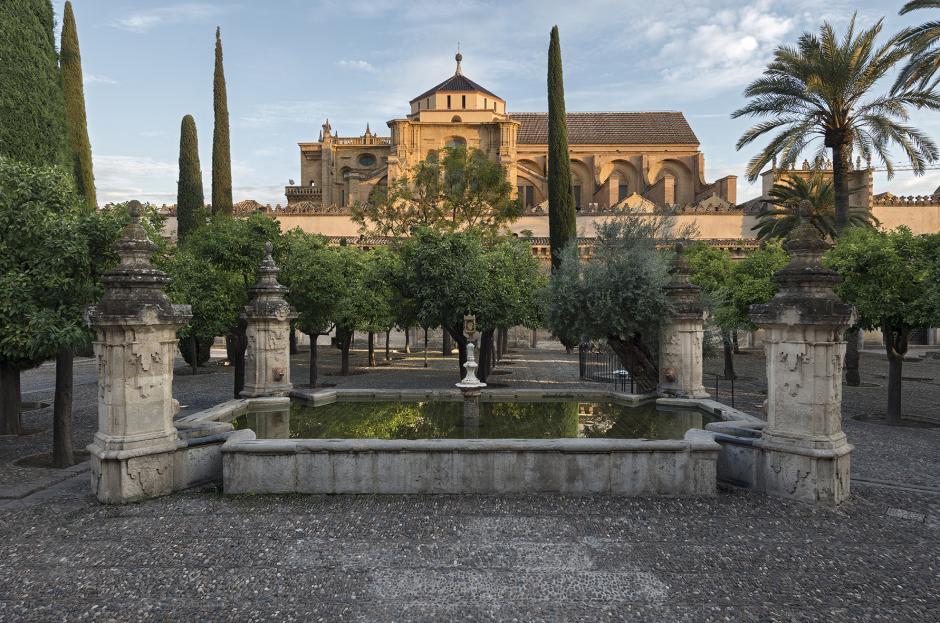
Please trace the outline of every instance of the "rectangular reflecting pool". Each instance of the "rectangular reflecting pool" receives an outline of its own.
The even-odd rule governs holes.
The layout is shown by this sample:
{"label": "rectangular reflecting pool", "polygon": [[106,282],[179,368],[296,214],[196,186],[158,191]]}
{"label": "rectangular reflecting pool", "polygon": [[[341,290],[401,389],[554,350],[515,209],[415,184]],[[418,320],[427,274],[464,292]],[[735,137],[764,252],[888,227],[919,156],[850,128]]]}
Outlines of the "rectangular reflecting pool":
{"label": "rectangular reflecting pool", "polygon": [[462,401],[433,400],[421,402],[387,401],[346,401],[317,406],[296,402],[284,410],[242,414],[231,422],[236,429],[252,429],[259,439],[372,439],[395,440],[452,439],[539,439],[584,438],[681,440],[689,429],[701,429],[718,418],[695,409],[656,408],[655,404],[631,406],[614,402],[481,402],[479,420],[464,421]]}

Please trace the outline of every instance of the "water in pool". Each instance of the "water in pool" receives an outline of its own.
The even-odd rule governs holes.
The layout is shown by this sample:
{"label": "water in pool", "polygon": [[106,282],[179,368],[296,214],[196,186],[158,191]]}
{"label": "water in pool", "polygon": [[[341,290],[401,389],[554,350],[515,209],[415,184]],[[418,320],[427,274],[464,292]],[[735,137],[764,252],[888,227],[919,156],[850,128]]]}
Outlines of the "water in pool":
{"label": "water in pool", "polygon": [[316,407],[293,402],[289,411],[245,414],[232,422],[236,429],[247,428],[253,429],[259,439],[351,439],[359,438],[382,439],[440,439],[501,438],[524,439],[579,438],[681,439],[686,430],[703,427],[715,418],[697,410],[656,409],[654,405],[632,407],[610,402],[481,402],[479,421],[464,422],[462,402],[448,401],[423,402],[340,402]]}

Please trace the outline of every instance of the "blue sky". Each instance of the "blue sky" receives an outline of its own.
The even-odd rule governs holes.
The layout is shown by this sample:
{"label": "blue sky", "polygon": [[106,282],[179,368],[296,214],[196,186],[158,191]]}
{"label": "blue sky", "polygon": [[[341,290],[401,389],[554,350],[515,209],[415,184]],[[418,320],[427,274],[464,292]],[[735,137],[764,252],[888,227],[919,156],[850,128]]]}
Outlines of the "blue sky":
{"label": "blue sky", "polygon": [[[902,2],[893,0],[753,2],[698,0],[497,1],[291,0],[190,2],[74,0],[85,78],[87,111],[100,202],[143,199],[159,203],[175,203],[180,120],[187,113],[195,116],[208,197],[211,156],[214,27],[221,25],[229,100],[235,201],[251,197],[264,203],[284,203],[283,186],[299,172],[298,141],[315,141],[324,118],[343,136],[362,134],[367,123],[381,134],[388,134],[387,120],[406,114],[410,99],[453,73],[455,47],[460,41],[465,74],[507,100],[509,111],[545,111],[545,76],[548,33],[554,23],[560,27],[568,111],[682,110],[702,143],[708,181],[730,174],[739,175],[739,202],[758,195],[758,188],[744,180],[744,166],[755,150],[735,151],[734,144],[749,122],[730,119],[729,113],[741,105],[743,86],[759,75],[776,45],[793,42],[803,30],[816,30],[823,19],[843,26],[855,10],[866,26],[884,15],[886,33],[938,16],[925,11],[902,17],[896,14]],[[896,194],[930,194],[940,183],[940,170],[919,178],[901,172],[892,180],[876,177],[876,192],[890,190]],[[940,140],[940,113],[915,113],[912,121]],[[58,17],[65,0],[54,0]]]}

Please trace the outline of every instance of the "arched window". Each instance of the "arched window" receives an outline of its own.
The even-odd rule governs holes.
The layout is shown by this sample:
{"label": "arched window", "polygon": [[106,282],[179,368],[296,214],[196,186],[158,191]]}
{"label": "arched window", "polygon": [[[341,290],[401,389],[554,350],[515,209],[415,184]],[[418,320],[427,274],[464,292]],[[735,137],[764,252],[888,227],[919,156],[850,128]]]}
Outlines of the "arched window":
{"label": "arched window", "polygon": [[450,109],[451,109],[451,97],[449,94],[447,97],[447,108]]}
{"label": "arched window", "polygon": [[462,120],[460,116],[455,115],[455,116],[452,117],[451,122],[455,123],[459,123],[463,121]]}
{"label": "arched window", "polygon": [[459,148],[465,148],[467,144],[465,138],[454,136],[456,137],[451,137],[446,141],[445,146],[450,149]]}
{"label": "arched window", "polygon": [[464,95],[461,96],[462,100],[461,108],[463,109],[466,109],[466,96]]}

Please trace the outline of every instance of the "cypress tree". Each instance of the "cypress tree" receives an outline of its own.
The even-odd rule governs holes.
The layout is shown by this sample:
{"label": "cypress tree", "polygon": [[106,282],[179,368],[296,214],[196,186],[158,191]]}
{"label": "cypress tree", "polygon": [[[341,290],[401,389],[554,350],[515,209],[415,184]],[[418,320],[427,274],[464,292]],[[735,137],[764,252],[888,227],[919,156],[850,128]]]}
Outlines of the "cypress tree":
{"label": "cypress tree", "polygon": [[60,50],[60,64],[65,102],[66,124],[73,171],[77,189],[84,199],[88,209],[92,211],[97,208],[90,141],[88,136],[80,52],[76,26],[71,1],[66,1],[64,11]]}
{"label": "cypress tree", "polygon": [[577,233],[575,203],[571,178],[561,56],[558,29],[555,25],[551,31],[551,36],[548,57],[548,174],[549,230],[552,271],[557,268],[561,260],[561,251],[569,244],[576,241]]}
{"label": "cypress tree", "polygon": [[178,191],[177,200],[177,234],[179,242],[183,242],[187,236],[196,226],[196,214],[204,205],[204,195],[201,170],[199,158],[197,132],[194,120],[191,115],[185,115],[182,120],[180,138]]}
{"label": "cypress tree", "polygon": [[214,121],[212,175],[212,213],[221,213],[231,215],[233,211],[229,126],[226,88],[223,65],[223,57],[220,30],[217,26],[215,49],[214,90]]}
{"label": "cypress tree", "polygon": [[37,165],[64,164],[67,160],[64,103],[53,29],[53,12],[50,0],[0,1],[0,121],[0,155]]}

